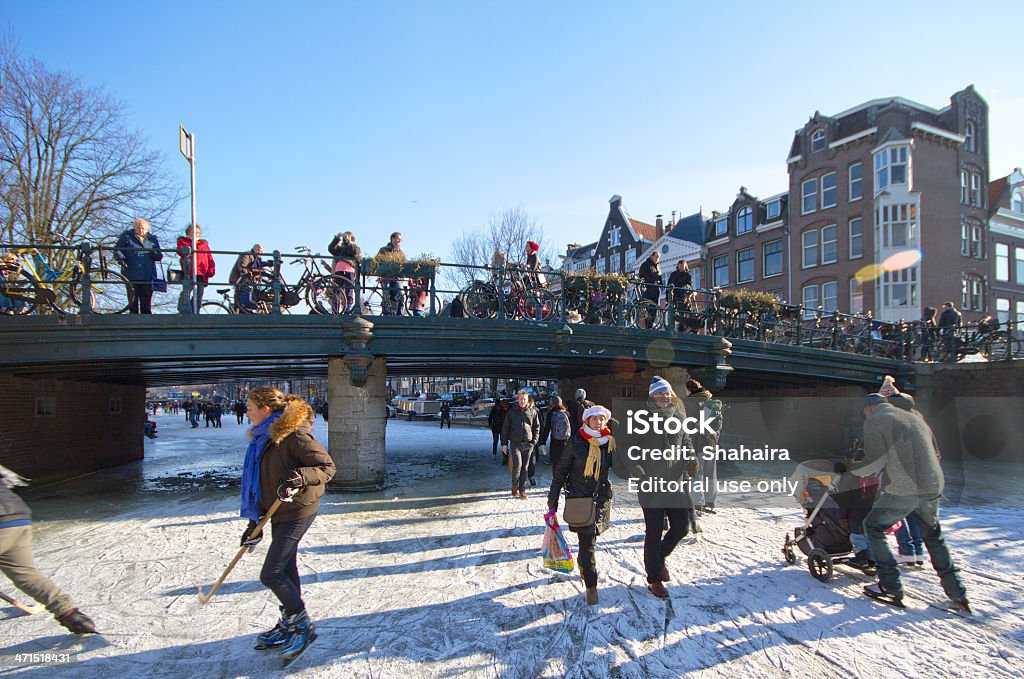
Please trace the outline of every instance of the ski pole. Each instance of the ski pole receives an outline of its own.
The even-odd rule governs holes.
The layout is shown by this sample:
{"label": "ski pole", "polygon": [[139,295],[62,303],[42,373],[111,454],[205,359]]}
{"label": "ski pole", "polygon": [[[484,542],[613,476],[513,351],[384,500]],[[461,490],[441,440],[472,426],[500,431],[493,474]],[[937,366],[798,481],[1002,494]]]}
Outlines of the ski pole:
{"label": "ski pole", "polygon": [[[210,601],[214,594],[246,552],[254,550],[254,546],[249,546],[243,545],[220,577],[215,583],[208,594],[204,594],[202,586],[198,586],[198,597],[201,604],[204,605]],[[265,526],[279,507],[282,501],[278,497],[253,532],[261,532]]]}
{"label": "ski pole", "polygon": [[40,604],[36,603],[32,604],[26,604],[9,596],[6,593],[0,592],[0,598],[23,611],[28,615],[32,615],[41,612],[45,608]]}

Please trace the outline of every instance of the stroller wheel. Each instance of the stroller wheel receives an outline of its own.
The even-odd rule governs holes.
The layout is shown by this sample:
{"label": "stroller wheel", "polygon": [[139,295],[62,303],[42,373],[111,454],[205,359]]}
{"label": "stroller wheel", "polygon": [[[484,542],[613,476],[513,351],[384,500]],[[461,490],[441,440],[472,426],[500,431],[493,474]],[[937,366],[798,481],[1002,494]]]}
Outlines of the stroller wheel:
{"label": "stroller wheel", "polygon": [[833,574],[833,563],[831,557],[823,550],[815,548],[808,556],[808,568],[812,576],[816,579],[822,582],[826,582],[832,578]]}
{"label": "stroller wheel", "polygon": [[793,549],[793,544],[787,536],[787,540],[782,549],[783,554],[785,559],[788,563],[792,565],[796,562],[796,557],[795,553]]}

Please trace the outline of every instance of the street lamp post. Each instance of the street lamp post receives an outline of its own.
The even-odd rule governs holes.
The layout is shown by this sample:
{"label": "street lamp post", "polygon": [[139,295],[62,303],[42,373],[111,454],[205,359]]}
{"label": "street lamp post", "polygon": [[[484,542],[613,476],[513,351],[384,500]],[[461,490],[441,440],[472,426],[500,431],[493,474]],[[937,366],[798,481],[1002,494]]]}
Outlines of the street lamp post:
{"label": "street lamp post", "polygon": [[180,151],[189,163],[190,167],[191,220],[191,273],[189,281],[182,281],[191,297],[192,312],[197,315],[199,311],[199,302],[198,295],[194,293],[198,286],[197,273],[197,246],[196,223],[195,174],[194,135],[185,130],[183,126],[179,125],[179,139]]}

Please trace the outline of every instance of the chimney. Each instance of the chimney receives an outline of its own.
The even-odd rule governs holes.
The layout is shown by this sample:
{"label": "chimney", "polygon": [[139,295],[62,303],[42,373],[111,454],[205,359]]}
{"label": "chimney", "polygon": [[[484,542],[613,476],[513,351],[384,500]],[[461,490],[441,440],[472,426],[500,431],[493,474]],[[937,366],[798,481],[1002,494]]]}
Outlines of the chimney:
{"label": "chimney", "polygon": [[660,237],[663,233],[664,226],[663,219],[663,215],[657,214],[655,222],[656,232],[656,237]]}
{"label": "chimney", "polygon": [[722,213],[720,211],[714,210],[712,212],[712,219],[720,217]]}
{"label": "chimney", "polygon": [[671,220],[670,224],[674,227],[677,221],[677,214],[678,214],[676,210],[673,210],[671,214]]}

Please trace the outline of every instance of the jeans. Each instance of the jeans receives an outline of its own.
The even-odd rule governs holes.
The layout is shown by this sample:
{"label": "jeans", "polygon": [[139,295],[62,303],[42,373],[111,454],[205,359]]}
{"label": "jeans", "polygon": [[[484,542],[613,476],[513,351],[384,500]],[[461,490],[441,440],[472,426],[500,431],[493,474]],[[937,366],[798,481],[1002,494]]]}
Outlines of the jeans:
{"label": "jeans", "polygon": [[850,533],[850,541],[855,554],[862,552],[866,550],[868,559],[873,560],[873,555],[866,535],[859,533]]}
{"label": "jeans", "polygon": [[400,282],[397,280],[389,280],[384,287],[387,298],[390,305],[389,314],[382,310],[382,315],[401,315],[400,307],[402,295]]}
{"label": "jeans", "polygon": [[272,539],[260,575],[260,581],[275,594],[284,608],[285,615],[293,615],[305,609],[301,594],[300,580],[297,568],[297,548],[299,542],[316,517],[315,514],[304,518],[272,524]]}
{"label": "jeans", "polygon": [[904,556],[915,555],[924,555],[924,549],[922,536],[916,520],[912,514],[904,518],[903,523],[896,532],[896,536],[899,554]]}
{"label": "jeans", "polygon": [[24,592],[40,603],[46,606],[47,610],[57,618],[76,607],[73,599],[39,571],[34,561],[32,551],[32,528],[31,524],[0,529],[0,569],[18,589]]}
{"label": "jeans", "polygon": [[512,488],[525,489],[527,484],[529,465],[533,456],[533,447],[531,443],[527,442],[510,442],[508,446],[511,463]]}
{"label": "jeans", "polygon": [[951,598],[963,598],[967,593],[943,538],[938,518],[939,498],[924,498],[916,496],[899,496],[882,492],[878,497],[872,509],[864,521],[864,528],[878,569],[879,583],[886,591],[895,596],[903,596],[903,591],[898,566],[889,546],[885,533],[890,527],[909,515],[913,514],[930,557],[932,566],[939,576],[943,591]]}
{"label": "jeans", "polygon": [[[644,561],[648,583],[662,582],[661,572],[667,558],[675,548],[681,539],[689,533],[690,515],[694,510],[687,508],[643,508],[643,512],[645,524]],[[664,523],[666,516],[669,522],[669,530],[663,533]]]}
{"label": "jeans", "polygon": [[207,281],[201,280],[191,285],[194,292],[190,295],[187,283],[183,283],[183,287],[179,297],[178,308],[178,313],[192,313],[193,309],[193,304],[192,299],[194,295],[197,299],[196,306],[196,310],[202,303],[204,292],[207,286]]}

